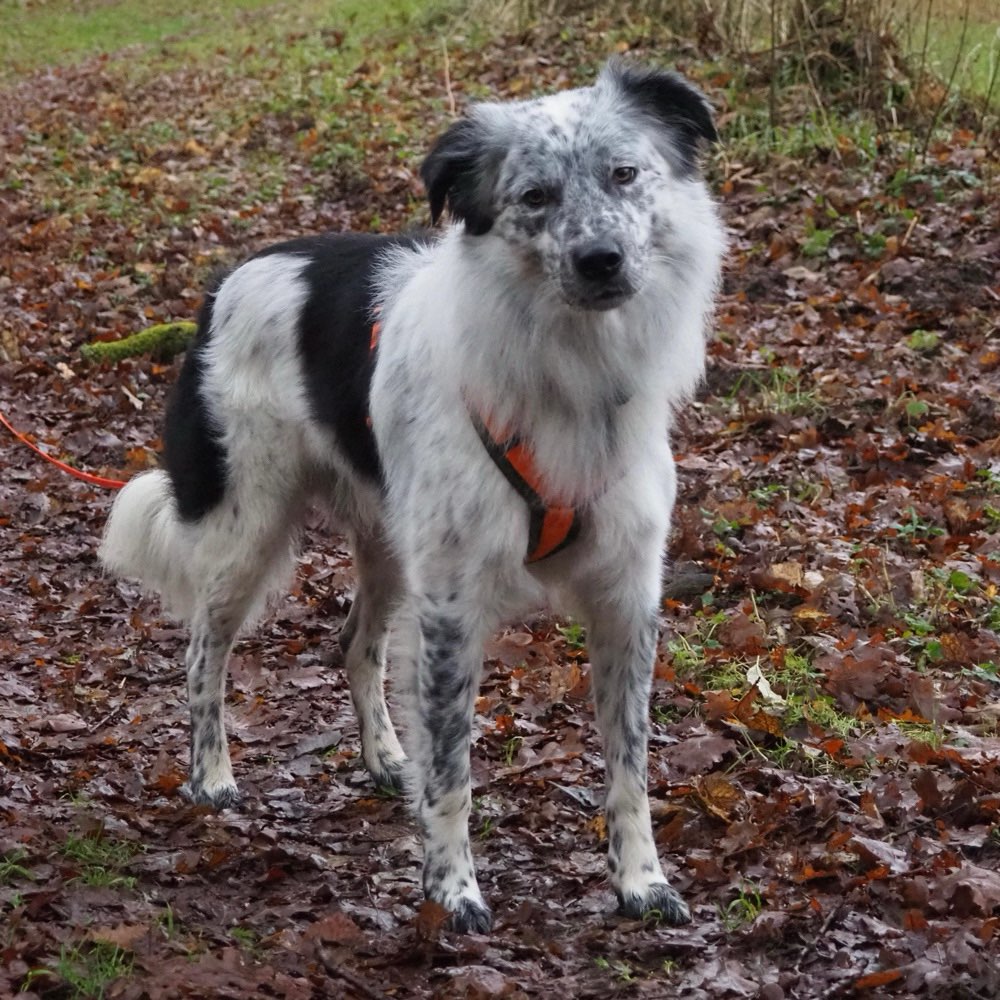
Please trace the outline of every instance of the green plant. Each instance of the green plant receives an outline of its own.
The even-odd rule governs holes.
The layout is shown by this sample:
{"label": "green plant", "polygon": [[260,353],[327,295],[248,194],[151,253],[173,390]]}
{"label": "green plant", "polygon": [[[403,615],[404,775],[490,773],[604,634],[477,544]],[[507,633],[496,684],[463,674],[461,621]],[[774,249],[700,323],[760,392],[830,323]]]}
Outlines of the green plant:
{"label": "green plant", "polygon": [[581,650],[585,649],[586,639],[585,631],[582,625],[574,622],[569,622],[564,625],[557,625],[556,629],[563,638],[568,648],[575,650]]}
{"label": "green plant", "polygon": [[916,658],[917,665],[923,666],[939,661],[943,655],[943,649],[940,639],[936,637],[937,626],[934,621],[922,614],[914,612],[907,612],[902,615],[902,621],[907,625],[900,635],[904,644]]}
{"label": "green plant", "polygon": [[976,470],[975,477],[978,482],[990,493],[1000,493],[1000,471],[987,467],[983,467]]}
{"label": "green plant", "polygon": [[929,519],[918,515],[912,505],[904,513],[908,514],[909,520],[893,522],[888,526],[894,536],[912,544],[917,544],[945,534],[945,530]]}
{"label": "green plant", "polygon": [[907,344],[912,350],[926,354],[932,353],[938,349],[941,342],[941,336],[937,333],[921,329],[916,329],[911,333],[907,339]]}
{"label": "green plant", "polygon": [[905,392],[896,400],[895,407],[898,412],[902,412],[908,423],[912,424],[923,420],[930,411],[930,405],[911,392]]}
{"label": "green plant", "polygon": [[862,231],[855,234],[855,238],[865,256],[875,260],[882,258],[885,253],[888,242],[886,235],[879,231],[866,232]]}
{"label": "green plant", "polygon": [[156,922],[168,940],[174,938],[178,930],[177,923],[174,912],[170,904],[166,902],[164,911],[156,916]]}
{"label": "green plant", "polygon": [[676,669],[685,673],[692,674],[703,669],[706,663],[706,652],[722,649],[721,642],[714,636],[718,629],[726,621],[726,614],[721,611],[710,614],[703,610],[695,614],[696,628],[689,634],[679,633],[667,641],[667,649],[671,656]]}
{"label": "green plant", "polygon": [[820,257],[826,254],[835,235],[835,231],[831,229],[816,228],[814,221],[810,217],[806,224],[806,237],[801,248],[803,256],[810,257]]}
{"label": "green plant", "polygon": [[764,909],[764,898],[758,888],[747,883],[743,883],[737,894],[736,898],[724,906],[718,904],[718,909],[721,921],[726,931],[731,933],[754,922]]}
{"label": "green plant", "polygon": [[671,704],[662,705],[657,703],[651,705],[651,719],[655,722],[662,725],[669,725],[678,721],[683,717],[682,713],[675,705]]}
{"label": "green plant", "polygon": [[18,849],[0,859],[0,885],[5,884],[15,878],[23,878],[32,879],[33,875],[30,871],[19,863],[27,856],[27,852],[22,849]]}
{"label": "green plant", "polygon": [[769,508],[777,499],[789,499],[789,490],[787,486],[783,484],[767,484],[769,485],[755,488],[749,491],[748,495],[757,505],[763,509]]}
{"label": "green plant", "polygon": [[502,758],[506,766],[512,766],[518,751],[523,742],[523,738],[518,735],[512,735],[503,743],[502,754]]}
{"label": "green plant", "polygon": [[612,974],[620,981],[624,983],[628,983],[634,981],[635,977],[633,968],[626,962],[621,960],[609,960],[602,957],[594,958],[594,962],[597,967]]}
{"label": "green plant", "polygon": [[230,929],[230,935],[239,946],[246,951],[252,954],[258,951],[260,939],[258,935],[253,929],[235,926]]}

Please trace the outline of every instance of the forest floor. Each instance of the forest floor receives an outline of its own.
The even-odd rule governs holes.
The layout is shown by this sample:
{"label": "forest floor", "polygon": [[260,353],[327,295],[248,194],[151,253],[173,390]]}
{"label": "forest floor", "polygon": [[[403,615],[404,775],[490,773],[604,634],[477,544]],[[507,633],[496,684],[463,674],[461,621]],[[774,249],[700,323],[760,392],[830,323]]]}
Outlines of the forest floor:
{"label": "forest floor", "polygon": [[5,437],[0,499],[0,997],[394,997],[991,998],[1000,995],[1000,205],[996,150],[974,129],[943,129],[921,157],[917,139],[849,117],[784,130],[770,151],[748,140],[755,66],[737,71],[643,27],[576,23],[504,36],[453,33],[446,56],[434,31],[360,37],[329,17],[206,59],[96,58],[12,80],[0,96],[0,412],[58,457],[120,479],[155,464],[165,399],[180,364],[139,358],[101,369],[81,361],[79,345],[195,314],[206,276],[279,238],[326,229],[387,230],[427,218],[415,169],[431,138],[471,99],[516,97],[588,81],[610,51],[672,63],[707,88],[729,141],[708,168],[733,238],[704,388],[676,432],[680,490],[651,713],[650,790],[658,845],[668,875],[692,906],[693,924],[675,929],[619,919],[605,875],[601,751],[592,716],[585,634],[544,614],[513,625],[489,645],[475,725],[473,831],[481,884],[498,917],[491,937],[451,935],[421,903],[417,833],[402,799],[375,790],[363,769],[336,640],[351,590],[351,562],[339,539],[310,529],[293,592],[234,652],[227,717],[244,810],[212,814],[179,796],[188,753],[182,663],[185,634],[131,587],[102,577],[94,554],[113,494],[70,478]]}

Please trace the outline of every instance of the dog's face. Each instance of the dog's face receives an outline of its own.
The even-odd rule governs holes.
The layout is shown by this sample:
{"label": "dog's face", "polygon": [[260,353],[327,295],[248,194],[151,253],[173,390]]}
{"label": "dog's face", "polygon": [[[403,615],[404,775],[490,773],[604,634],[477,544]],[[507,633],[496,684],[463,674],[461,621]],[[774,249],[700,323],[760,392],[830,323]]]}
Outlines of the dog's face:
{"label": "dog's face", "polygon": [[641,290],[657,260],[668,259],[672,206],[695,171],[698,143],[717,139],[708,104],[700,91],[671,73],[631,69],[615,63],[608,66],[594,86],[523,103],[480,105],[442,136],[421,168],[435,222],[446,203],[472,237],[500,237],[524,275],[553,290],[569,305],[588,310],[612,310]]}

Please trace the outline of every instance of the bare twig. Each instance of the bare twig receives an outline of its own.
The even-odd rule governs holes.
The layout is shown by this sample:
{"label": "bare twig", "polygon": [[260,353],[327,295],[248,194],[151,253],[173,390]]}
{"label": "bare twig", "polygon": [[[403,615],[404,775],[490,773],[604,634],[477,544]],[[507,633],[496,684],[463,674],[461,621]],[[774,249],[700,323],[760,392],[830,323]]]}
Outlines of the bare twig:
{"label": "bare twig", "polygon": [[769,116],[772,144],[777,124],[777,8],[778,0],[771,0],[770,7],[770,73]]}
{"label": "bare twig", "polygon": [[961,33],[952,69],[943,94],[935,109],[934,113],[928,126],[921,154],[922,158],[926,157],[932,137],[939,121],[945,105],[951,93],[965,47],[971,12],[971,0],[966,0],[964,7]]}
{"label": "bare twig", "polygon": [[452,87],[450,72],[450,64],[447,45],[447,41],[442,38],[442,43],[444,63],[444,74],[446,91],[448,98],[450,112],[453,117],[457,115],[457,111],[455,99]]}
{"label": "bare twig", "polygon": [[986,139],[987,122],[996,86],[1000,77],[1000,47],[997,43],[1000,39],[1000,29],[998,29],[989,50],[991,66],[989,83],[983,101],[982,122],[981,126],[982,138]]}

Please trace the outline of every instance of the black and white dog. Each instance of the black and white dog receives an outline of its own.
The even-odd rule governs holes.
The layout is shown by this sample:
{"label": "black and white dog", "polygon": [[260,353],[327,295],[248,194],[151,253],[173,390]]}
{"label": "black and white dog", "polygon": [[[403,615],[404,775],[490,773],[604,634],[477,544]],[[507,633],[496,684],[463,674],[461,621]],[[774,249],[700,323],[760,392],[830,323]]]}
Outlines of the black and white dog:
{"label": "black and white dog", "polygon": [[[662,563],[675,493],[675,475],[668,435],[672,411],[689,397],[703,373],[705,329],[725,249],[723,230],[696,163],[699,144],[718,138],[704,96],[675,74],[611,63],[592,86],[525,102],[477,105],[438,140],[421,168],[435,222],[447,206],[454,220],[439,240],[343,234],[305,238],[268,249],[233,271],[208,298],[165,423],[165,468],[132,479],[114,505],[100,557],[113,572],[139,579],[192,627],[186,658],[192,733],[189,797],[222,808],[238,801],[223,725],[224,674],[232,642],[292,570],[294,537],[309,504],[323,503],[349,535],[356,563],[357,595],[341,637],[366,766],[377,782],[399,785],[404,774],[424,836],[424,892],[449,910],[456,930],[486,931],[493,920],[477,884],[469,838],[470,733],[485,638],[505,619],[548,601],[586,625],[597,716],[605,741],[610,878],[624,913],[634,918],[654,909],[671,924],[690,920],[687,907],[662,874],[653,838],[646,790],[648,698],[656,640]],[[403,679],[408,760],[390,721],[383,692],[386,635],[391,621]]]}

